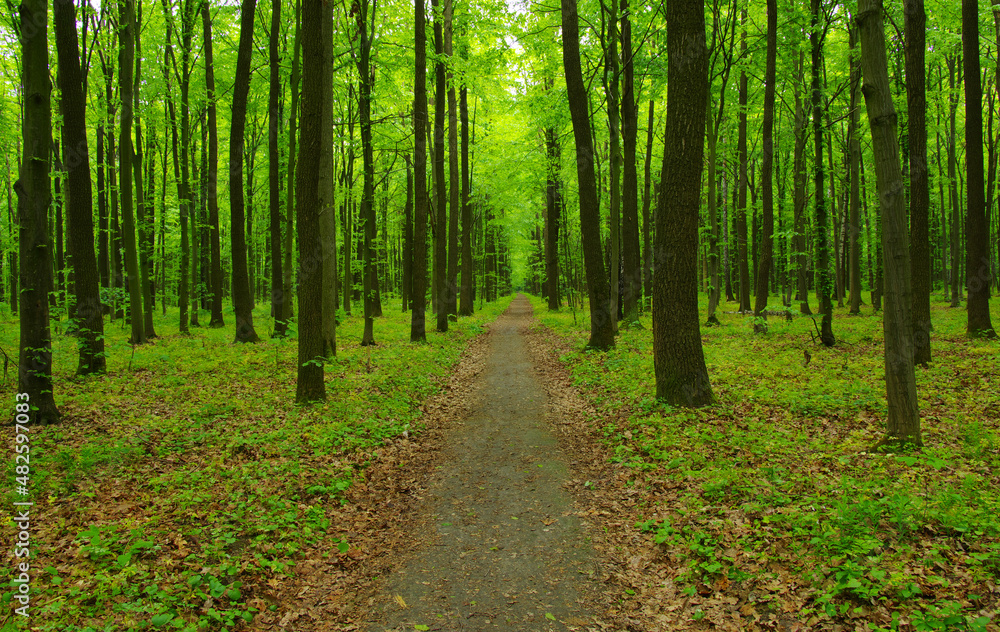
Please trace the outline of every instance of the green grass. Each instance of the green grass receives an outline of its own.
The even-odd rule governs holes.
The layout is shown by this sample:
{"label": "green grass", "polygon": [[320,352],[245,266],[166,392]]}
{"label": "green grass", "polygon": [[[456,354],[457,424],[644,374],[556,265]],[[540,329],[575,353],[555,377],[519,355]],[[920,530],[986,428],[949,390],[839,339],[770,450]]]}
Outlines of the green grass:
{"label": "green grass", "polygon": [[[303,550],[329,540],[330,550],[351,546],[337,534],[346,529],[337,512],[352,481],[363,477],[371,451],[399,434],[421,432],[419,405],[439,390],[468,342],[507,307],[509,296],[452,325],[447,335],[435,333],[430,318],[426,345],[409,344],[410,315],[400,313],[398,301],[386,301],[384,317],[375,320],[376,347],[359,347],[364,321],[359,315],[347,317],[338,329],[338,356],[326,365],[327,402],[310,407],[294,406],[297,338],[269,339],[268,305],[258,305],[253,320],[264,341],[256,345],[233,344],[233,312],[228,312],[224,329],[194,328],[191,336],[179,336],[176,309],[156,317],[157,340],[132,349],[121,321],[107,323],[108,373],[102,376],[75,378],[76,342],[53,323],[55,396],[64,420],[59,426],[31,428],[32,562],[31,630],[224,630],[253,619],[256,612],[244,592],[275,576],[292,574]],[[18,323],[3,306],[0,315],[0,345],[16,357]],[[8,486],[0,516],[3,540],[11,543],[15,532],[9,509],[14,498]],[[0,573],[2,618],[12,611],[9,567]],[[11,405],[16,384],[13,368],[3,385]],[[13,480],[13,458],[4,463],[5,480]],[[17,616],[12,626],[28,623]]]}
{"label": "green grass", "polygon": [[[633,484],[645,487],[637,525],[660,547],[659,571],[693,598],[687,608],[694,614],[706,587],[734,584],[740,594],[757,594],[756,613],[765,620],[784,612],[813,628],[850,624],[850,629],[996,630],[997,593],[988,587],[1000,583],[1000,391],[997,385],[1000,343],[966,338],[964,309],[951,309],[934,299],[933,364],[916,372],[925,448],[916,454],[875,454],[867,451],[883,434],[886,413],[881,318],[866,307],[860,317],[837,308],[833,326],[839,345],[829,350],[812,342],[810,318],[769,319],[770,333],[754,335],[750,316],[720,313],[721,327],[702,328],[703,346],[717,405],[697,410],[672,409],[655,402],[650,316],[641,319],[642,329],[621,330],[615,349],[605,354],[582,350],[590,333],[586,311],[549,312],[541,300],[533,299],[535,313],[553,337],[575,382],[598,413],[588,422],[605,443],[612,460],[632,469]],[[992,301],[992,314],[1000,320],[1000,301]],[[720,311],[736,311],[733,305],[722,305]],[[805,366],[805,350],[813,357]]]}

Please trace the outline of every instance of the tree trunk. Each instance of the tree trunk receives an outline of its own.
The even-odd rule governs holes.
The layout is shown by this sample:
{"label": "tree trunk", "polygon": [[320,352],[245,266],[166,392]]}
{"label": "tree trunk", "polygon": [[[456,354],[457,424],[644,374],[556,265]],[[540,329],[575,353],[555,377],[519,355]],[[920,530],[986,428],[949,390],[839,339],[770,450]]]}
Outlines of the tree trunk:
{"label": "tree trunk", "polygon": [[297,221],[299,266],[298,273],[298,365],[296,402],[303,403],[325,400],[324,369],[324,352],[322,334],[322,287],[323,283],[322,250],[319,221],[320,207],[319,191],[320,167],[317,158],[321,150],[324,95],[322,75],[325,69],[324,56],[326,52],[323,40],[323,22],[328,16],[322,2],[308,0],[303,4],[302,55],[303,85],[301,107],[301,139],[296,179]]}
{"label": "tree trunk", "polygon": [[[294,230],[295,202],[296,165],[297,151],[297,121],[300,77],[299,70],[299,62],[301,50],[300,34],[301,22],[301,1],[296,0],[295,11],[295,34],[293,42],[293,57],[291,73],[289,81],[290,91],[289,123],[288,130],[288,171],[287,176],[284,245],[284,258],[282,288],[283,296],[287,298],[284,302],[284,309],[282,317],[287,324],[293,316],[292,301],[293,292],[292,277],[292,262]],[[346,313],[351,314],[349,301],[345,307]]]}
{"label": "tree trunk", "polygon": [[469,316],[473,314],[474,304],[473,292],[474,286],[474,267],[472,241],[473,220],[471,206],[469,200],[471,193],[470,187],[469,150],[469,122],[467,86],[463,83],[460,92],[460,120],[462,128],[461,137],[461,178],[462,182],[461,201],[461,224],[462,228],[461,245],[461,281],[459,314],[463,316]]}
{"label": "tree trunk", "polygon": [[968,307],[967,334],[971,337],[983,337],[996,338],[990,315],[989,301],[992,282],[990,264],[989,229],[985,197],[982,107],[982,91],[980,74],[978,0],[962,0],[962,19],[963,60],[965,79],[965,131],[967,182],[966,259],[966,278],[968,290]]}
{"label": "tree trunk", "polygon": [[208,2],[204,2],[200,5],[203,29],[207,100],[207,118],[209,139],[208,154],[207,183],[211,260],[211,289],[212,297],[210,327],[224,327],[222,306],[223,286],[218,198],[218,141],[215,84],[211,22]]}
{"label": "tree trunk", "polygon": [[645,300],[651,300],[652,292],[652,252],[651,237],[652,220],[650,215],[651,203],[651,170],[654,124],[654,105],[655,101],[651,99],[649,103],[646,150],[644,161],[644,185],[642,214],[643,218],[643,282],[644,310],[646,306]]}
{"label": "tree trunk", "polygon": [[[154,305],[152,288],[151,263],[152,254],[149,242],[151,227],[148,219],[152,214],[150,198],[144,191],[143,180],[143,166],[142,129],[139,117],[135,116],[134,120],[135,134],[135,151],[132,162],[136,202],[137,245],[139,258],[140,286],[143,303],[143,320],[144,334],[147,340],[156,338],[153,322]],[[139,91],[141,84],[141,65],[142,57],[140,40],[141,8],[140,4],[138,19],[133,12],[133,25],[135,53],[135,67],[133,83],[133,111],[139,108]]]}
{"label": "tree trunk", "polygon": [[100,300],[98,270],[94,250],[90,164],[87,140],[86,109],[78,47],[74,3],[70,0],[55,0],[53,4],[53,17],[59,69],[58,76],[61,94],[60,107],[63,120],[63,140],[67,171],[66,204],[69,220],[69,243],[75,276],[77,333],[80,339],[77,374],[84,375],[104,372],[106,368],[103,320],[103,313]]}
{"label": "tree trunk", "polygon": [[621,218],[621,181],[622,157],[620,135],[619,87],[618,32],[617,0],[610,0],[607,4],[601,3],[603,9],[608,12],[608,30],[603,79],[606,94],[609,132],[609,194],[610,244],[609,252],[610,276],[610,299],[609,307],[613,327],[616,331],[620,307],[622,251]]}
{"label": "tree trunk", "polygon": [[[757,271],[754,314],[757,318],[766,319],[766,311],[768,296],[768,288],[773,256],[773,231],[774,227],[773,206],[773,168],[774,146],[773,132],[774,122],[775,88],[777,33],[777,11],[776,0],[767,0],[767,41],[763,125],[763,153],[761,173],[763,202],[761,251]],[[760,321],[756,321],[754,327],[755,331],[762,333],[766,331],[766,326]]]}
{"label": "tree trunk", "polygon": [[958,307],[960,303],[960,231],[960,202],[958,186],[956,146],[957,136],[956,116],[958,105],[957,86],[955,77],[957,62],[954,56],[945,56],[949,74],[949,111],[948,134],[948,173],[951,213],[951,221],[949,229],[950,237],[951,269],[951,307]]}
{"label": "tree trunk", "polygon": [[[370,66],[370,57],[372,41],[374,34],[374,20],[369,21],[369,15],[374,16],[374,9],[368,0],[360,0],[360,9],[357,15],[359,39],[357,65],[360,77],[359,90],[359,108],[363,166],[363,187],[361,207],[361,214],[364,224],[363,298],[365,322],[362,342],[362,346],[374,345],[373,325],[375,313],[375,294],[377,286],[377,260],[374,252],[376,232],[376,221],[374,205],[374,165],[371,124],[372,76]],[[439,66],[440,79],[443,75],[443,66]],[[441,322],[439,314],[439,327]]]}
{"label": "tree trunk", "polygon": [[850,199],[849,203],[850,225],[849,230],[850,252],[850,314],[860,315],[861,295],[860,262],[860,172],[861,150],[859,128],[858,95],[861,80],[859,63],[852,51],[857,44],[857,28],[850,28],[849,43],[852,49],[850,65],[850,87],[851,109],[848,131],[848,158],[850,174]]}
{"label": "tree trunk", "polygon": [[19,6],[19,24],[34,26],[20,31],[22,81],[24,100],[21,134],[23,149],[19,178],[13,187],[18,199],[20,336],[18,370],[18,393],[27,395],[27,400],[17,395],[18,413],[29,414],[31,424],[59,423],[60,415],[53,398],[52,361],[48,296],[52,286],[51,247],[48,234],[48,208],[51,201],[49,163],[51,135],[50,85],[47,44],[47,9],[44,0],[24,0]]}
{"label": "tree trunk", "polygon": [[793,164],[793,228],[792,247],[796,270],[797,287],[796,298],[800,304],[800,313],[804,315],[812,315],[809,305],[807,244],[806,235],[807,173],[805,153],[808,135],[808,116],[802,96],[800,87],[804,82],[804,53],[800,52],[796,79],[794,87],[796,105],[795,110]]}
{"label": "tree trunk", "polygon": [[146,342],[143,314],[143,307],[133,204],[132,185],[132,168],[133,152],[132,147],[133,91],[134,25],[134,0],[121,0],[120,13],[119,91],[121,99],[119,146],[119,188],[126,269],[130,302],[131,344],[142,344]]}
{"label": "tree trunk", "polygon": [[545,259],[546,267],[546,292],[549,310],[558,310],[561,306],[559,246],[558,238],[561,227],[562,201],[560,186],[561,155],[559,138],[555,129],[551,127],[545,130],[547,164],[546,201]]}
{"label": "tree trunk", "polygon": [[336,219],[333,153],[333,106],[333,12],[331,3],[325,1],[322,6],[322,38],[323,52],[321,74],[323,103],[321,116],[319,166],[319,227],[322,246],[322,323],[323,355],[328,358],[336,356],[336,324],[338,297],[337,276]]}
{"label": "tree trunk", "polygon": [[435,311],[437,318],[437,331],[446,332],[448,328],[447,291],[447,205],[444,163],[444,130],[446,91],[446,76],[443,58],[444,52],[443,21],[439,17],[439,0],[431,0],[435,17],[434,24],[434,38],[435,52],[437,59],[435,63],[434,126],[433,152],[435,195],[435,221],[434,242],[435,246],[433,267]]}
{"label": "tree trunk", "polygon": [[698,307],[698,288],[695,252],[698,244],[698,223],[708,92],[707,56],[703,0],[673,0],[666,6],[668,69],[668,103],[663,162],[660,183],[661,190],[657,207],[656,246],[652,313],[654,366],[657,398],[675,406],[697,407],[712,403],[714,399],[706,368],[701,341]]}
{"label": "tree trunk", "polygon": [[627,324],[638,323],[642,290],[642,278],[641,255],[639,246],[638,205],[638,178],[636,166],[637,124],[637,115],[634,92],[634,67],[633,58],[630,8],[627,0],[622,0],[621,34],[624,69],[622,91],[622,125],[624,156],[622,220],[622,235],[624,270],[624,319]]}
{"label": "tree trunk", "polygon": [[881,444],[894,449],[906,444],[922,445],[913,360],[913,331],[911,315],[912,305],[905,192],[897,136],[897,117],[890,87],[885,49],[882,0],[859,0],[858,22],[862,49],[863,92],[871,128],[878,191],[882,213],[882,236],[886,279],[883,321],[885,341],[884,353],[888,411],[887,430]]}
{"label": "tree trunk", "polygon": [[583,80],[579,46],[579,19],[576,0],[561,0],[563,56],[569,104],[576,146],[579,190],[581,237],[590,305],[590,337],[587,347],[599,350],[606,350],[615,347],[613,315],[610,310],[609,286],[604,267],[600,233],[601,226],[594,166],[594,153],[588,109],[588,97]]}
{"label": "tree trunk", "polygon": [[[740,314],[750,312],[750,275],[748,257],[747,210],[748,175],[747,120],[748,80],[745,70],[741,70],[739,97],[738,147],[739,163],[739,182],[736,224],[738,250]],[[746,8],[744,8],[741,17],[743,28],[741,39],[741,55],[745,57],[747,49],[746,39],[747,35],[745,26],[747,18]]]}
{"label": "tree trunk", "polygon": [[[460,208],[460,175],[459,171],[457,101],[453,73],[449,68],[447,81],[448,85],[447,99],[448,109],[449,193],[447,273],[445,292],[446,300],[445,314],[450,317],[457,315],[459,246],[458,236]],[[445,0],[445,25],[444,51],[449,60],[453,60],[453,22],[454,4],[453,0]]]}
{"label": "tree trunk", "polygon": [[427,225],[428,205],[426,185],[427,181],[426,136],[426,127],[428,116],[426,90],[426,36],[424,0],[414,0],[415,50],[413,125],[414,131],[414,204],[411,315],[411,342],[426,342],[425,325],[425,314],[427,283]]}
{"label": "tree trunk", "polygon": [[914,362],[924,365],[931,361],[931,347],[930,342],[931,322],[930,305],[931,283],[929,230],[929,211],[930,201],[927,154],[925,53],[925,39],[926,17],[923,0],[906,0],[904,4],[905,30],[908,128],[910,173],[910,231],[909,248],[911,265]]}
{"label": "tree trunk", "polygon": [[[270,280],[271,313],[274,320],[274,328],[273,337],[284,337],[287,333],[287,323],[284,317],[284,302],[286,298],[283,290],[282,245],[280,197],[279,129],[280,119],[279,102],[282,96],[279,69],[279,55],[278,46],[281,22],[281,0],[272,0],[271,29],[269,43],[268,145],[269,151],[268,169],[269,187],[269,217],[271,274]],[[292,188],[290,180],[287,185]],[[290,207],[285,211],[291,213]]]}
{"label": "tree trunk", "polygon": [[404,313],[409,310],[412,299],[413,247],[413,222],[414,182],[411,157],[404,154],[404,160],[406,164],[407,194],[404,210],[402,259],[401,266],[401,297],[402,309]]}
{"label": "tree trunk", "polygon": [[249,85],[254,15],[256,0],[241,0],[240,21],[240,33],[232,107],[229,159],[229,180],[231,215],[232,290],[236,324],[235,342],[258,342],[259,338],[253,325],[252,300],[249,278],[245,229],[243,182],[243,168],[244,136]]}
{"label": "tree trunk", "polygon": [[832,331],[833,308],[831,298],[831,282],[829,268],[829,231],[824,184],[823,143],[823,99],[820,80],[820,74],[822,67],[822,50],[820,18],[820,0],[812,0],[811,23],[812,80],[811,85],[812,94],[814,149],[814,193],[816,208],[816,220],[817,286],[822,314],[821,341],[827,347],[833,346],[836,340]]}

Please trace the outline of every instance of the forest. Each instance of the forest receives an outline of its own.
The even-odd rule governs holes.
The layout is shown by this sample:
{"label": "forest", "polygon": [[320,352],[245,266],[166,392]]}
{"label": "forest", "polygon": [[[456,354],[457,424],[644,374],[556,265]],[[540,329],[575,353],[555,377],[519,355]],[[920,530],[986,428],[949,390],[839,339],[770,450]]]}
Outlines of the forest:
{"label": "forest", "polygon": [[5,422],[0,629],[45,631],[422,630],[1000,630],[1000,345],[992,320],[1000,303],[1000,0],[658,0],[407,0],[20,0],[0,20],[0,348]]}

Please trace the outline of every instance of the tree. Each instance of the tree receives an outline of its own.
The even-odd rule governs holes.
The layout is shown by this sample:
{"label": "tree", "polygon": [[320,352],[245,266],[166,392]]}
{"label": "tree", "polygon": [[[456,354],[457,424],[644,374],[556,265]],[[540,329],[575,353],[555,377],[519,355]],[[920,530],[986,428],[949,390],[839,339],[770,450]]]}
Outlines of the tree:
{"label": "tree", "polygon": [[469,202],[470,192],[469,145],[468,91],[463,77],[463,81],[460,91],[460,120],[462,128],[461,137],[461,178],[462,182],[461,201],[461,224],[462,228],[461,243],[461,280],[459,314],[465,316],[469,316],[473,314],[474,266],[472,250],[472,239],[473,223],[471,206]]}
{"label": "tree", "polygon": [[696,407],[711,404],[714,400],[702,349],[698,309],[698,280],[696,259],[691,254],[697,250],[699,207],[708,93],[707,54],[703,0],[672,0],[666,7],[668,70],[668,99],[663,159],[656,219],[655,256],[652,315],[654,367],[657,399],[676,406]]}
{"label": "tree", "polygon": [[134,20],[134,0],[120,0],[119,8],[120,14],[119,90],[121,98],[119,149],[119,189],[126,268],[130,308],[131,332],[130,343],[143,345],[146,341],[143,313],[143,303],[133,207],[132,166],[133,157],[132,136],[133,110]]}
{"label": "tree", "polygon": [[561,222],[562,198],[560,187],[560,143],[555,128],[549,127],[545,129],[546,152],[547,163],[546,168],[547,179],[546,186],[546,239],[545,248],[548,309],[557,310],[561,305],[561,298],[559,278],[559,253],[558,240]]}
{"label": "tree", "polygon": [[989,306],[991,279],[989,236],[989,225],[987,221],[983,161],[982,91],[980,73],[978,13],[978,0],[962,0],[962,20],[963,62],[965,79],[965,127],[967,184],[966,260],[966,275],[968,287],[968,306],[967,335],[974,337],[996,337],[991,320]]}
{"label": "tree", "polygon": [[576,0],[561,0],[563,55],[569,105],[576,147],[579,188],[580,218],[585,270],[588,288],[591,332],[587,347],[599,350],[606,350],[615,347],[613,315],[610,310],[609,295],[609,286],[604,267],[600,233],[600,217],[594,168],[594,153],[588,109],[588,98],[582,75],[579,41],[579,19]]}
{"label": "tree", "polygon": [[372,140],[371,106],[373,89],[370,59],[372,44],[375,35],[374,28],[374,0],[359,0],[357,16],[358,42],[357,68],[360,76],[359,89],[359,100],[360,128],[362,144],[363,186],[361,213],[364,223],[364,257],[363,280],[365,326],[361,346],[375,345],[373,330],[375,311],[375,294],[377,290],[377,269],[374,248],[376,233],[376,221],[374,205],[374,162]]}
{"label": "tree", "polygon": [[412,274],[411,342],[426,342],[425,314],[427,283],[427,203],[426,178],[426,126],[428,117],[426,91],[426,32],[423,0],[414,0],[415,46],[414,97],[415,101],[413,111],[414,145],[414,173],[415,190]]}
{"label": "tree", "polygon": [[215,99],[215,86],[211,20],[209,13],[209,2],[201,2],[201,13],[203,29],[207,100],[208,150],[207,179],[207,200],[210,237],[211,275],[210,273],[212,298],[210,327],[224,327],[222,307],[222,275],[220,229],[217,190],[218,192],[217,176],[218,150],[217,115]]}
{"label": "tree", "polygon": [[[777,11],[776,0],[767,0],[767,41],[763,122],[763,155],[761,173],[763,196],[763,229],[760,260],[757,269],[754,314],[758,319],[766,319],[766,310],[773,253],[773,234],[774,224],[773,205],[773,179],[774,143],[773,135],[774,119],[777,42]],[[754,326],[756,332],[762,333],[767,329],[762,320],[757,320]]]}
{"label": "tree", "polygon": [[631,11],[627,0],[621,0],[621,28],[623,71],[621,116],[624,154],[622,217],[622,236],[624,275],[623,313],[626,324],[638,323],[639,307],[642,290],[642,273],[639,244],[638,205],[638,179],[636,159],[637,145],[637,114],[634,91],[634,63],[632,45]]}
{"label": "tree", "polygon": [[93,202],[90,175],[90,159],[88,151],[85,102],[76,28],[75,11],[72,0],[53,0],[53,18],[59,68],[58,77],[62,96],[60,102],[63,124],[64,155],[67,171],[66,205],[69,217],[69,237],[75,280],[77,331],[80,338],[78,373],[82,375],[105,372],[103,313],[100,299],[97,264],[95,256],[92,211]]}
{"label": "tree", "polygon": [[35,411],[33,424],[59,423],[60,414],[54,400],[51,367],[52,353],[49,320],[48,294],[52,287],[51,248],[48,230],[48,209],[51,199],[49,175],[49,152],[51,132],[50,87],[47,42],[47,10],[44,0],[24,0],[19,7],[18,19],[21,25],[30,25],[35,28],[20,28],[22,82],[24,99],[24,108],[21,127],[22,157],[20,174],[14,186],[17,202],[19,246],[20,332],[18,375],[18,392],[27,394],[29,407]]}
{"label": "tree", "polygon": [[912,269],[912,314],[914,330],[914,361],[925,366],[931,360],[930,334],[931,330],[930,302],[931,286],[929,228],[929,188],[927,158],[925,43],[926,17],[923,0],[906,0],[904,4],[906,51],[907,103],[910,186],[910,257]]}
{"label": "tree", "polygon": [[244,135],[249,87],[254,15],[256,0],[241,0],[240,31],[232,106],[231,127],[229,150],[229,177],[231,220],[231,240],[233,304],[235,313],[237,342],[258,342],[259,338],[254,328],[252,313],[252,300],[247,259],[246,226],[243,184],[243,169]]}
{"label": "tree", "polygon": [[[453,70],[449,67],[447,80],[448,86],[447,98],[448,114],[449,190],[447,271],[446,288],[447,305],[445,311],[448,316],[458,315],[458,305],[459,223],[461,211],[460,202],[457,99]],[[445,0],[445,28],[444,51],[450,65],[454,65],[453,44],[454,18],[454,0]]]}
{"label": "tree", "polygon": [[435,185],[434,233],[433,294],[437,318],[436,325],[437,332],[446,332],[448,328],[446,287],[447,257],[447,235],[446,186],[444,176],[444,130],[446,87],[443,40],[443,22],[439,9],[439,0],[431,0],[434,16],[435,76],[434,109],[433,178]]}
{"label": "tree", "polygon": [[[738,150],[739,159],[739,183],[736,219],[736,227],[738,246],[739,290],[740,314],[751,311],[750,298],[750,287],[751,283],[748,259],[747,198],[748,186],[747,110],[748,92],[748,79],[745,66],[741,71],[739,94]],[[743,28],[741,39],[741,56],[745,59],[747,53],[746,28],[747,13],[744,7],[741,17]]]}
{"label": "tree", "polygon": [[296,400],[299,404],[325,400],[322,327],[322,248],[319,225],[320,202],[319,195],[320,164],[316,159],[320,151],[323,99],[323,83],[321,75],[324,69],[323,22],[324,11],[321,0],[304,0],[302,7],[302,57],[303,87],[301,99],[299,158],[296,176],[297,228],[299,264],[298,277],[298,372]]}
{"label": "tree", "polygon": [[322,294],[322,324],[323,352],[325,357],[336,356],[336,324],[338,300],[337,276],[336,219],[333,153],[333,11],[333,3],[328,1],[322,3],[322,33],[323,53],[321,73],[323,103],[321,116],[319,166],[319,226],[323,252],[322,257],[323,277]]}
{"label": "tree", "polygon": [[[857,29],[853,26],[849,28],[850,62],[850,114],[848,128],[848,159],[850,174],[849,222],[850,262],[849,266],[850,286],[850,314],[860,314],[861,294],[860,252],[861,248],[860,231],[860,183],[861,149],[859,134],[858,94],[860,87],[860,64],[856,54],[857,40]],[[911,186],[916,181],[911,179]],[[914,121],[911,116],[911,126]]]}
{"label": "tree", "polygon": [[911,313],[912,305],[905,192],[902,175],[897,137],[897,117],[890,87],[885,47],[882,0],[859,0],[857,22],[859,27],[862,52],[863,91],[871,130],[882,222],[883,261],[885,278],[885,308],[883,314],[885,368],[888,409],[887,432],[881,443],[886,446],[897,447],[906,443],[921,445],[920,427],[913,359],[913,331]]}
{"label": "tree", "polygon": [[[272,0],[271,27],[269,41],[269,95],[268,99],[269,199],[270,254],[271,268],[270,290],[271,302],[271,314],[275,321],[273,337],[284,337],[287,332],[287,324],[283,316],[285,296],[283,289],[281,213],[280,203],[279,114],[279,101],[281,97],[278,44],[281,19],[281,8],[282,0]],[[291,207],[286,210],[291,214]]]}
{"label": "tree", "polygon": [[821,340],[825,346],[832,347],[836,342],[832,329],[833,308],[831,298],[831,282],[829,268],[829,231],[824,184],[823,143],[823,99],[820,78],[822,67],[822,42],[825,32],[820,27],[821,0],[812,0],[811,23],[811,41],[812,69],[811,88],[812,94],[814,149],[814,193],[816,209],[816,222],[815,233],[817,257],[817,283],[820,296],[820,308],[822,313]]}

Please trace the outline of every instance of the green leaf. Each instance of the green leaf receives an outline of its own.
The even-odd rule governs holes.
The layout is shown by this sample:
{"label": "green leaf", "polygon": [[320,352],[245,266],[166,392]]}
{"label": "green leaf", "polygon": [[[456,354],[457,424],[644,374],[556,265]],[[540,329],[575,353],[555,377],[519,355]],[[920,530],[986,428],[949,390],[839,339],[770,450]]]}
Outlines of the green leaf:
{"label": "green leaf", "polygon": [[155,627],[162,627],[168,624],[172,619],[173,615],[169,613],[161,613],[163,614],[156,615],[152,617],[151,622]]}
{"label": "green leaf", "polygon": [[346,539],[342,539],[337,545],[338,550],[343,554],[349,550],[349,544]]}
{"label": "green leaf", "polygon": [[430,629],[427,625],[419,624],[415,624],[413,629],[420,631],[426,631]]}
{"label": "green leaf", "polygon": [[545,618],[554,621],[556,621],[556,617],[552,614],[546,611]]}

